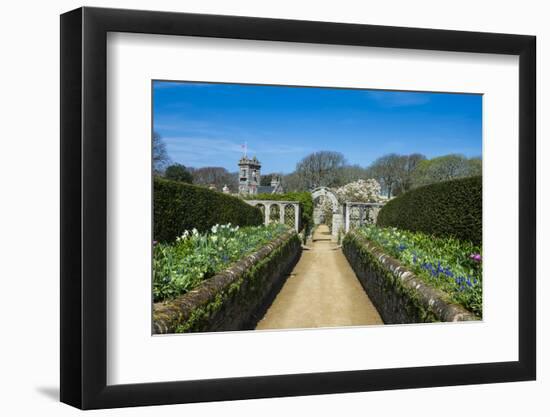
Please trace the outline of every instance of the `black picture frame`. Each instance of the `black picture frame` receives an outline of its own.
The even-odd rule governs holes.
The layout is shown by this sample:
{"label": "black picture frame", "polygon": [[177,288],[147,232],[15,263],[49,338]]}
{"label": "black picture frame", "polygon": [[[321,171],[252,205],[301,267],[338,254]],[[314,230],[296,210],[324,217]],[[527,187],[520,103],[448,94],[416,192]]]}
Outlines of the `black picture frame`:
{"label": "black picture frame", "polygon": [[[534,380],[536,373],[536,136],[536,38],[531,36],[288,20],[163,12],[92,8],[84,7],[61,15],[61,310],[61,401],[76,407],[87,409],[291,396]],[[106,266],[107,224],[107,180],[106,41],[108,32],[122,32],[345,45],[517,55],[519,59],[519,312],[519,361],[505,362],[299,374],[107,386],[107,304]]]}

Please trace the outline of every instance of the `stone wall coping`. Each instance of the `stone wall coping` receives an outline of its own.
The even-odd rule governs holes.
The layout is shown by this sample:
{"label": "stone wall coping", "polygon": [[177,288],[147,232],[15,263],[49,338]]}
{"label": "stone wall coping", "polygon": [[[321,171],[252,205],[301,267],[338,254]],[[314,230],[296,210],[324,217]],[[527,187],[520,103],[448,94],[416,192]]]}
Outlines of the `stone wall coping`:
{"label": "stone wall coping", "polygon": [[358,206],[366,206],[381,207],[385,205],[385,203],[375,202],[359,202],[348,201],[344,202],[344,204],[349,206],[353,205]]}
{"label": "stone wall coping", "polygon": [[286,204],[298,204],[301,202],[297,201],[293,201],[287,200],[289,201],[283,200],[262,200],[246,199],[244,201],[250,204],[262,204],[267,203]]}

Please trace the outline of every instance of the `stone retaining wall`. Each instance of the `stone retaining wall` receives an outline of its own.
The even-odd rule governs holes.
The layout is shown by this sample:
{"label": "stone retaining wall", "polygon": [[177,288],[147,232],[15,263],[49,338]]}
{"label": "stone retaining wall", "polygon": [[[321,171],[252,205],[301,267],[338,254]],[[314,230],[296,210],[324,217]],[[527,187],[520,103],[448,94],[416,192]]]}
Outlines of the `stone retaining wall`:
{"label": "stone retaining wall", "polygon": [[395,259],[388,255],[377,245],[352,231],[345,236],[343,243],[343,251],[358,278],[386,324],[418,323],[425,322],[446,322],[479,320],[479,318],[461,306],[449,301],[447,294],[428,285]]}
{"label": "stone retaining wall", "polygon": [[153,307],[153,334],[192,332],[230,331],[252,329],[263,316],[291,270],[301,254],[301,245],[299,237],[294,230],[290,230],[254,253],[241,260],[228,269],[203,282],[199,287],[181,296],[171,300],[155,303]]}

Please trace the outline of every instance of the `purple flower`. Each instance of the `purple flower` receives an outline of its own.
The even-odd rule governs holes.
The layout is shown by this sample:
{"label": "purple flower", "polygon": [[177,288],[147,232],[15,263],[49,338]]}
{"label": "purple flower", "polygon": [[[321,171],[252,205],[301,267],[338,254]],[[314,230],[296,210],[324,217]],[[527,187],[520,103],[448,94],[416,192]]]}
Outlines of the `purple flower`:
{"label": "purple flower", "polygon": [[157,245],[159,243],[155,240],[153,240],[153,246]]}
{"label": "purple flower", "polygon": [[474,253],[470,255],[470,259],[474,260],[476,262],[481,262],[482,259],[480,254],[474,254]]}

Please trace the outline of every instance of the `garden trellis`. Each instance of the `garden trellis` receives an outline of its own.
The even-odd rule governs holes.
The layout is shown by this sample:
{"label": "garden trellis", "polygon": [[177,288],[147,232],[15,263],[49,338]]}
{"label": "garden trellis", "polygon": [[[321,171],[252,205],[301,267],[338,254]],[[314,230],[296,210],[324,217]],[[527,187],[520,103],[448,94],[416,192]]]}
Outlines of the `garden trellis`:
{"label": "garden trellis", "polygon": [[374,203],[352,202],[344,202],[345,230],[346,234],[352,228],[354,228],[369,224],[376,224],[377,217],[380,210],[384,203]]}
{"label": "garden trellis", "polygon": [[300,230],[300,203],[296,201],[259,200],[243,200],[247,203],[252,206],[259,208],[262,212],[264,216],[264,225],[267,225],[271,223],[277,223],[285,224],[294,228],[298,233]]}

